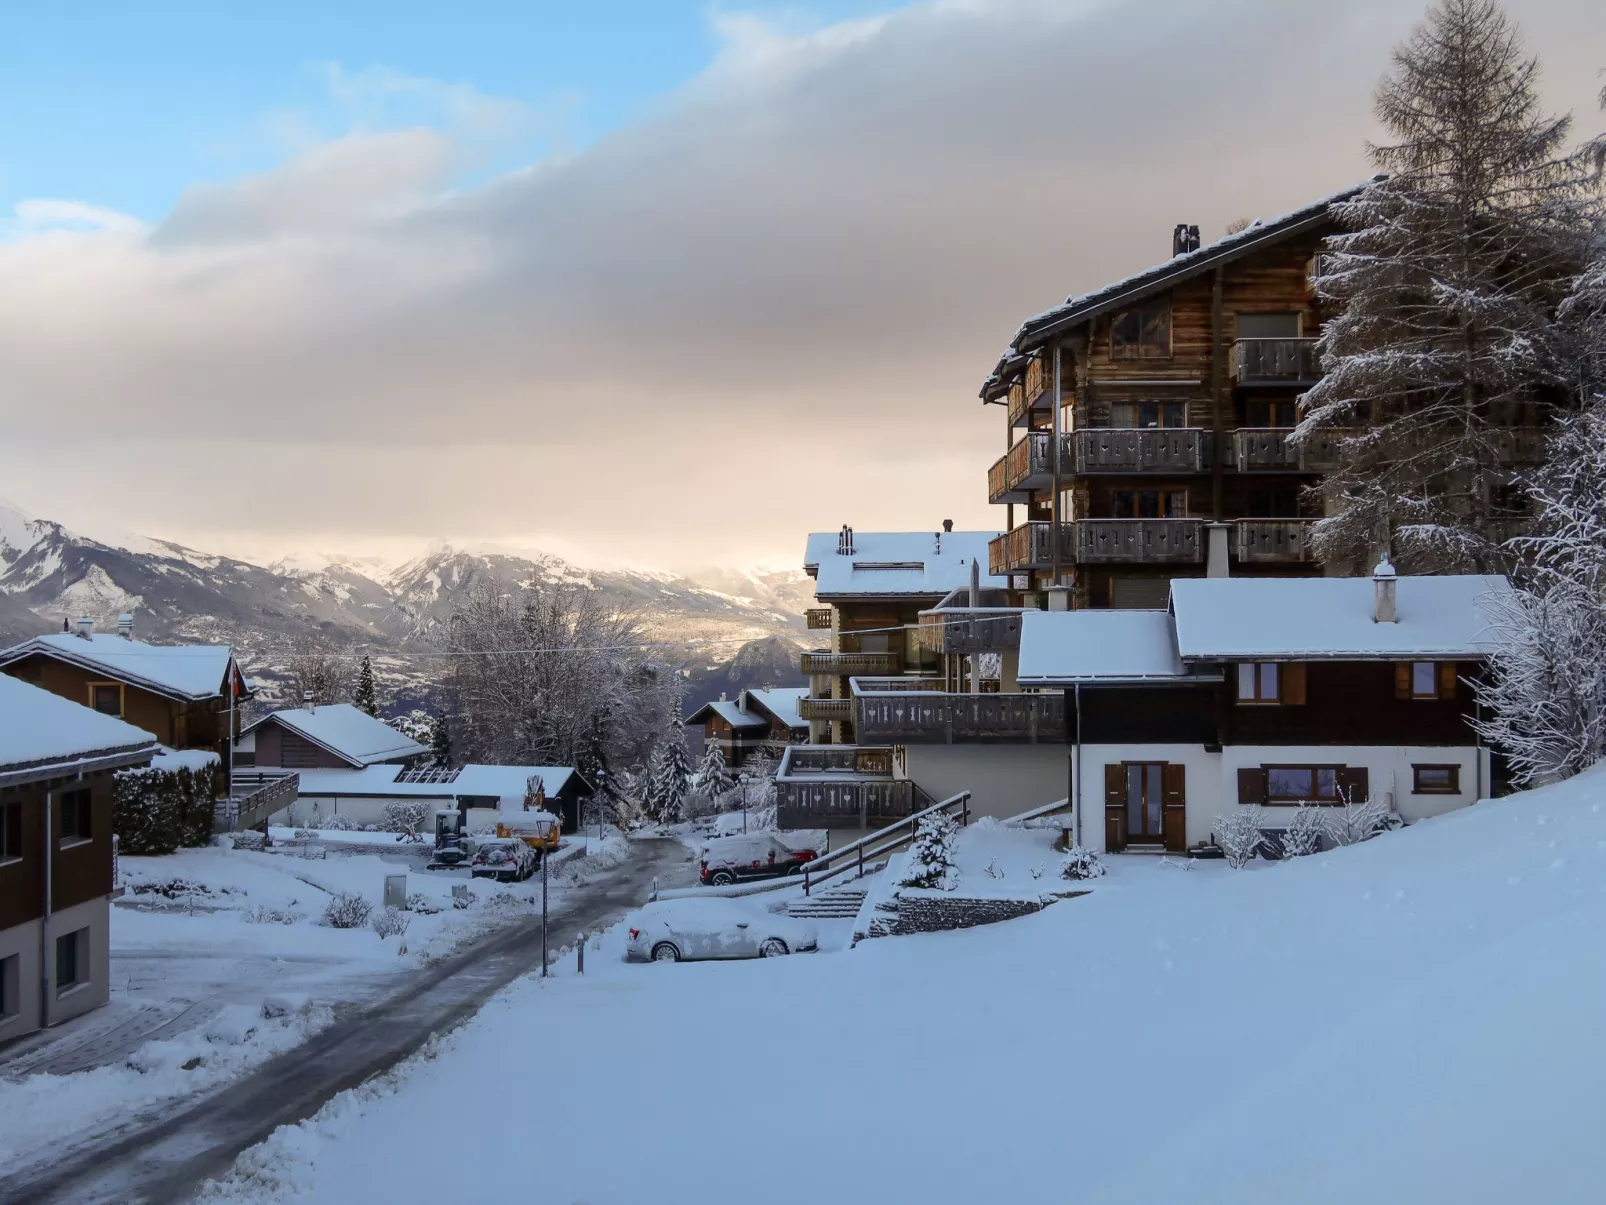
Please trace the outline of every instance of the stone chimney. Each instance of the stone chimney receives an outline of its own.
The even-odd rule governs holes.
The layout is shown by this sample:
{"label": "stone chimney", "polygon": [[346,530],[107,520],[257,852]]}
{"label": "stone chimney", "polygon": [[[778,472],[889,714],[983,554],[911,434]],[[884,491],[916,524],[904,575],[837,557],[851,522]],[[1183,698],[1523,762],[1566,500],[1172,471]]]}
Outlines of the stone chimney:
{"label": "stone chimney", "polygon": [[1230,538],[1233,528],[1232,523],[1214,522],[1205,524],[1207,541],[1207,578],[1224,578],[1230,576]]}
{"label": "stone chimney", "polygon": [[132,640],[134,618],[131,613],[120,613],[117,618],[117,625],[118,635],[126,640]]}
{"label": "stone chimney", "polygon": [[953,529],[953,520],[949,519],[944,519],[942,522],[943,531],[946,533],[951,533]]}
{"label": "stone chimney", "polygon": [[303,692],[302,699],[304,709],[310,712],[315,712],[315,697],[314,693],[310,691]]}
{"label": "stone chimney", "polygon": [[1199,250],[1201,243],[1200,226],[1183,223],[1175,226],[1173,234],[1173,257]]}
{"label": "stone chimney", "polygon": [[93,617],[87,616],[80,616],[77,621],[77,635],[81,638],[88,640],[92,639],[95,621]]}
{"label": "stone chimney", "polygon": [[1397,604],[1397,577],[1396,572],[1385,552],[1373,571],[1374,593],[1374,621],[1381,623],[1398,623]]}

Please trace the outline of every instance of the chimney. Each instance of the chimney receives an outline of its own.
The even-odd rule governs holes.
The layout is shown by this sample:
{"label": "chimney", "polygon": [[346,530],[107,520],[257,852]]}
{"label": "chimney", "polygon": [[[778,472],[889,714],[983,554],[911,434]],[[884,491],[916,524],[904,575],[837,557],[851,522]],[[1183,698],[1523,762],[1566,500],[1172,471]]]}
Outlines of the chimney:
{"label": "chimney", "polygon": [[1230,548],[1230,534],[1234,525],[1224,522],[1214,522],[1205,524],[1207,537],[1207,578],[1225,578],[1230,576],[1229,558]]}
{"label": "chimney", "polygon": [[972,558],[970,567],[969,584],[969,607],[974,608],[980,607],[980,581],[979,560]]}
{"label": "chimney", "polygon": [[1397,575],[1385,552],[1373,571],[1374,593],[1374,621],[1381,623],[1398,623],[1397,606]]}
{"label": "chimney", "polygon": [[1070,602],[1071,588],[1063,586],[1049,586],[1046,591],[1048,611],[1070,611]]}
{"label": "chimney", "polygon": [[117,618],[117,625],[118,635],[126,640],[133,640],[133,625],[134,619],[132,613],[120,613]]}
{"label": "chimney", "polygon": [[943,519],[942,524],[944,533],[951,533],[953,529],[953,520],[949,519]]}
{"label": "chimney", "polygon": [[77,635],[82,638],[88,640],[92,639],[95,620],[89,616],[80,616],[77,621],[78,630]]}
{"label": "chimney", "polygon": [[310,712],[315,712],[315,696],[313,692],[309,691],[305,691],[302,696],[302,700],[304,709]]}
{"label": "chimney", "polygon": [[1173,257],[1199,250],[1201,245],[1200,230],[1199,226],[1183,223],[1175,226],[1173,234]]}
{"label": "chimney", "polygon": [[850,556],[855,554],[852,528],[844,523],[839,535],[838,555]]}

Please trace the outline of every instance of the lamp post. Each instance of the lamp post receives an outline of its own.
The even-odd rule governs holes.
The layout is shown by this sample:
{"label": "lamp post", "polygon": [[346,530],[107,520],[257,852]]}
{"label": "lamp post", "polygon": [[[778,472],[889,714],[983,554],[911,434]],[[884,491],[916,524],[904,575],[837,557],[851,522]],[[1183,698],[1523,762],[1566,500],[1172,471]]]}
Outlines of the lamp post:
{"label": "lamp post", "polygon": [[548,882],[547,869],[548,851],[543,849],[541,853],[542,929],[542,950],[543,962],[541,970],[541,977],[547,977],[548,973]]}

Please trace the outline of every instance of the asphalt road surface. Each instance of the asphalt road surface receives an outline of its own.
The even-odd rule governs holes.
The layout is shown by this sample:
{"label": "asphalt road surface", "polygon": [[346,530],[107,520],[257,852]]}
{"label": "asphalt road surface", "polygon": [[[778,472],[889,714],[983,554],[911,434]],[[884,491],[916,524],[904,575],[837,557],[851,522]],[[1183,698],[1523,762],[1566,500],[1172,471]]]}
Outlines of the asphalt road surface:
{"label": "asphalt road surface", "polygon": [[[387,1070],[419,1049],[431,1035],[448,1031],[475,1014],[490,996],[519,976],[540,967],[541,933],[539,917],[507,927],[423,971],[382,1002],[342,1017],[307,1042],[268,1061],[242,1079],[195,1100],[127,1123],[101,1140],[81,1147],[57,1162],[44,1161],[23,1172],[0,1179],[0,1203],[7,1205],[100,1205],[106,1203],[158,1205],[186,1201],[205,1180],[225,1173],[239,1153],[263,1140],[279,1126],[305,1120],[337,1094]],[[690,885],[692,870],[686,846],[670,838],[634,840],[632,860],[602,879],[573,889],[548,922],[553,947],[572,941],[576,933],[599,931],[645,900],[655,877],[664,887]]]}

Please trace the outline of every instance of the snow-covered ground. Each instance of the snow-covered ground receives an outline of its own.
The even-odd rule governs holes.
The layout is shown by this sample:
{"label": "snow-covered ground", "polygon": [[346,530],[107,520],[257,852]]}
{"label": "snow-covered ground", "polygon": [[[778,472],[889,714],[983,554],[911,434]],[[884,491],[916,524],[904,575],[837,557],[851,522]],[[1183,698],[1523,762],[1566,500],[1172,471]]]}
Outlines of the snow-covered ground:
{"label": "snow-covered ground", "polygon": [[[1186,869],[1156,857],[1116,857],[1092,894],[998,926],[862,943],[849,951],[740,963],[623,965],[617,930],[588,961],[588,975],[520,980],[439,1046],[248,1152],[213,1198],[255,1202],[502,1202],[505,1178],[470,1172],[460,1160],[399,1158],[397,1152],[437,1150],[441,1117],[470,1117],[473,1149],[517,1152],[541,1135],[540,1198],[601,1204],[694,1202],[746,1192],[769,1202],[1180,1202],[1597,1202],[1606,1194],[1600,1089],[1606,1054],[1599,1018],[1606,1001],[1606,768],[1557,787],[1478,806],[1332,853],[1235,872],[1218,861]],[[506,1094],[487,1082],[495,1079],[552,1085],[552,1091]],[[982,831],[975,844],[1014,845],[1007,833]],[[1031,874],[1030,843],[1015,862]]]}
{"label": "snow-covered ground", "polygon": [[[44,1151],[68,1135],[86,1136],[152,1105],[214,1087],[319,1031],[338,1007],[371,1002],[395,988],[404,972],[419,968],[491,928],[539,908],[540,878],[510,885],[470,879],[467,872],[408,872],[423,862],[400,855],[339,852],[341,839],[375,834],[321,833],[335,851],[324,857],[305,857],[302,843],[279,845],[274,852],[252,852],[215,846],[161,857],[124,857],[120,869],[125,895],[113,905],[111,921],[111,1003],[71,1023],[24,1040],[0,1061],[0,1166]],[[340,930],[321,923],[326,904],[338,893],[360,894],[380,914],[385,876],[405,872],[411,905],[405,933],[382,938],[370,925]],[[578,839],[553,859],[548,884],[554,902],[578,880],[603,873],[629,856],[624,838],[612,832],[604,841]],[[286,1017],[265,1018],[263,1005],[285,996],[294,1006]],[[453,885],[469,889],[468,907],[454,907]]]}

